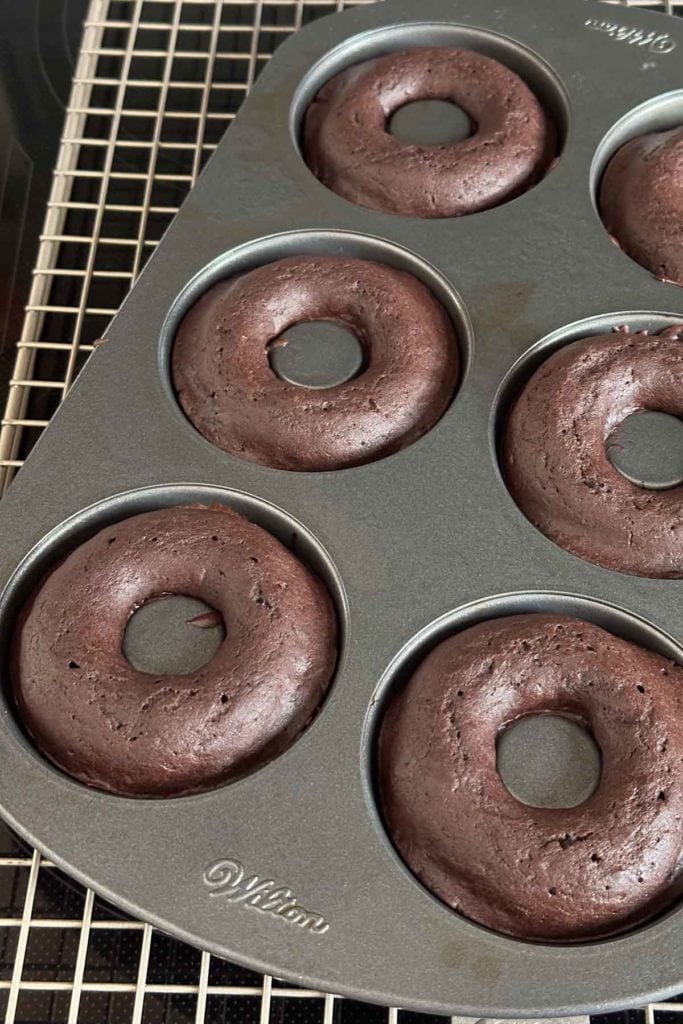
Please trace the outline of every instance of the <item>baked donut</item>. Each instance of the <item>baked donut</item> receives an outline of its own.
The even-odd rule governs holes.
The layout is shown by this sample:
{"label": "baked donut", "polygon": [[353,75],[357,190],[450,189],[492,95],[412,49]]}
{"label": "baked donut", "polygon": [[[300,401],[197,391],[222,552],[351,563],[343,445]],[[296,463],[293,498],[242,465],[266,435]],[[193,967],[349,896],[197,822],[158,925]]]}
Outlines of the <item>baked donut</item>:
{"label": "baked donut", "polygon": [[587,338],[568,344],[550,356],[532,376],[514,403],[503,432],[502,459],[508,490],[528,519],[549,538],[568,551],[605,568],[653,578],[679,578],[683,576],[683,485],[662,491],[641,488],[621,475],[610,463],[605,443],[620,422],[636,411],[649,410],[683,416],[683,323],[651,337],[646,331],[631,333],[626,326],[610,334]]}
{"label": "baked donut", "polygon": [[[482,925],[520,938],[551,941],[588,940],[616,933],[640,924],[671,903],[681,891],[678,864],[683,845],[681,768],[683,761],[683,669],[588,622],[553,614],[525,614],[485,621],[442,642],[423,661],[405,687],[392,699],[379,733],[379,790],[386,823],[399,853],[424,885],[452,908]],[[570,717],[591,732],[602,752],[601,779],[593,795],[575,807],[553,809],[524,805],[508,792],[496,769],[496,743],[504,729],[522,716],[546,713]]]}
{"label": "baked donut", "polygon": [[[332,256],[300,256],[276,261],[213,286],[189,311],[178,330],[172,354],[172,373],[178,401],[189,419],[205,438],[231,455],[275,468],[304,471],[339,469],[373,461],[405,447],[427,432],[445,412],[457,386],[459,362],[457,341],[448,315],[426,287],[411,275],[376,262]],[[305,388],[278,378],[269,365],[269,347],[286,343],[286,331],[298,323],[316,320],[334,321],[352,330],[363,347],[366,366],[356,378],[326,389]]]}
{"label": "baked donut", "polygon": [[[12,680],[19,714],[39,750],[67,774],[88,785],[122,795],[154,797],[182,795],[206,790],[249,773],[286,749],[313,718],[330,683],[336,660],[336,618],[324,585],[272,535],[225,506],[170,507],[137,515],[105,528],[75,550],[47,576],[22,612],[13,641]],[[200,599],[221,613],[227,634],[212,660],[191,674],[160,677],[135,670],[122,653],[123,634],[131,614],[151,598],[177,593]]]}
{"label": "baked donut", "polygon": [[632,139],[621,147],[609,161],[600,185],[599,204],[602,219],[613,240],[634,260],[663,280],[683,286],[683,126],[669,130],[643,135]]}
{"label": "baked donut", "polygon": [[[474,51],[434,46],[395,53],[357,64],[336,75],[321,88],[306,112],[304,130],[304,154],[307,164],[322,183],[351,202],[383,212],[427,218],[460,216],[497,206],[525,192],[545,174],[556,155],[556,131],[538,99],[517,74],[499,62]],[[449,101],[461,107],[473,123],[474,131],[468,138],[443,145],[421,146],[398,140],[387,129],[388,120],[398,109],[411,102],[430,99]]]}

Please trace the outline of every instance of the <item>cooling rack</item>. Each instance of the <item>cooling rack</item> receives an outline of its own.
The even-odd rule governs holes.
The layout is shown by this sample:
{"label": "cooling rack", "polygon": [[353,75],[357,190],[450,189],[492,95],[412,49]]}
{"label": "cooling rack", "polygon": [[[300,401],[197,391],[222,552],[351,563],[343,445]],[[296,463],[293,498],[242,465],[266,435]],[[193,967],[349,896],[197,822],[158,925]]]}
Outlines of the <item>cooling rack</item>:
{"label": "cooling rack", "polygon": [[[282,40],[312,19],[366,0],[90,0],[28,301],[0,434],[0,494],[7,488],[131,286],[264,65]],[[447,1019],[370,1006],[263,977],[186,946],[125,915],[70,880],[0,825],[0,1018],[7,1024],[338,1024],[444,1024]],[[683,1024],[683,1000],[593,1019],[594,1024]],[[626,6],[643,6],[683,16],[683,0],[611,0]]]}

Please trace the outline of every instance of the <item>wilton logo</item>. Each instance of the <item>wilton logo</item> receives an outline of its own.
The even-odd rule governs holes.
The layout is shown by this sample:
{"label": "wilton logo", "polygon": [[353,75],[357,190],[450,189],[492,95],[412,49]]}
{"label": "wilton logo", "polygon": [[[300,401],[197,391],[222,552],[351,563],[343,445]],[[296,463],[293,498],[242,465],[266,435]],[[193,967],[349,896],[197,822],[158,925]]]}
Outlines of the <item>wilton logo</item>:
{"label": "wilton logo", "polygon": [[661,34],[654,31],[647,32],[642,29],[631,28],[627,26],[597,18],[587,18],[584,23],[585,27],[604,33],[614,39],[632,45],[640,47],[646,47],[653,53],[668,54],[675,49],[676,43],[667,33]]}
{"label": "wilton logo", "polygon": [[211,889],[210,896],[224,896],[229,903],[242,903],[262,911],[281,917],[287,921],[317,934],[322,934],[328,930],[329,924],[321,915],[308,911],[298,903],[290,889],[270,879],[262,879],[255,875],[246,878],[244,868],[239,861],[232,859],[220,859],[209,865],[204,872],[204,882]]}

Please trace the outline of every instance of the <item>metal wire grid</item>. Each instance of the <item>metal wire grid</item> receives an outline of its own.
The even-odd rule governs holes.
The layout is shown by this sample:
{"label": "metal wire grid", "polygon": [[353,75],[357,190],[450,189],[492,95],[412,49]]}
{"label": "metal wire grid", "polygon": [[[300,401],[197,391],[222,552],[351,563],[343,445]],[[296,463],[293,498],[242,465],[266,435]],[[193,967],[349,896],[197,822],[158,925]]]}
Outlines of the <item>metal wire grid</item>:
{"label": "metal wire grid", "polygon": [[[4,491],[66,393],[90,351],[148,258],[266,61],[286,36],[320,15],[372,0],[90,0],[33,278],[0,435],[0,491]],[[104,1022],[108,1024],[226,1024],[423,1024],[439,1020],[394,1009],[386,1010],[279,983],[194,950],[121,913],[68,880],[36,852],[26,851],[9,831],[0,826],[0,1011],[5,1024]],[[659,1004],[609,1018],[622,1024],[682,1024],[683,1002]],[[683,0],[627,0],[627,4],[683,14]]]}

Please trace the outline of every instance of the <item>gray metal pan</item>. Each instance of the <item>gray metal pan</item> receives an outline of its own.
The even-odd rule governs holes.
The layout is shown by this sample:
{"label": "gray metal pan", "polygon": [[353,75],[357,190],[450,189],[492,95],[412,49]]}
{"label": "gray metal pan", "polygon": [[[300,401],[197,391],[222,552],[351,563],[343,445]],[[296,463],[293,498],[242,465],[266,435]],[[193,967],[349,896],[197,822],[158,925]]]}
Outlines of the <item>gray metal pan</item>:
{"label": "gray metal pan", "polygon": [[[593,190],[606,156],[619,141],[650,126],[683,122],[680,65],[683,25],[640,10],[604,12],[585,2],[466,0],[393,0],[319,21],[282,45],[73,389],[3,502],[0,523],[0,622],[4,691],[0,724],[0,807],[10,825],[70,873],[116,903],[179,937],[246,965],[306,984],[403,1007],[493,1017],[527,1017],[607,1010],[665,997],[682,988],[683,913],[679,908],[640,929],[607,941],[568,946],[526,943],[489,932],[445,908],[415,881],[393,850],[377,811],[372,782],[373,736],[386,696],[420,654],[439,637],[479,618],[521,610],[556,609],[583,616],[681,660],[683,581],[647,580],[599,569],[554,546],[531,526],[508,495],[497,464],[495,433],[509,389],[554,345],[619,325],[655,329],[683,318],[683,290],[656,280],[612,245],[595,210]],[[20,730],[8,692],[6,649],[19,606],[33,585],[62,554],[104,524],[148,508],[188,501],[226,501],[283,538],[324,577],[336,600],[343,628],[341,658],[331,694],[315,722],[283,756],[246,779],[202,795],[161,801],[123,799],[81,787],[46,763]],[[208,444],[183,417],[173,397],[167,360],[177,322],[192,301],[214,280],[288,253],[331,252],[370,257],[412,270],[443,300],[458,330],[466,370],[457,395],[439,424],[412,447],[374,464],[332,473],[286,473],[230,458]],[[559,164],[536,188],[505,206],[458,220],[421,221],[360,209],[332,193],[311,176],[296,146],[299,120],[314,90],[338,68],[374,54],[428,43],[477,47],[518,69],[544,98],[566,136]],[[288,918],[245,900],[245,886],[252,877],[290,889],[301,910]]]}

